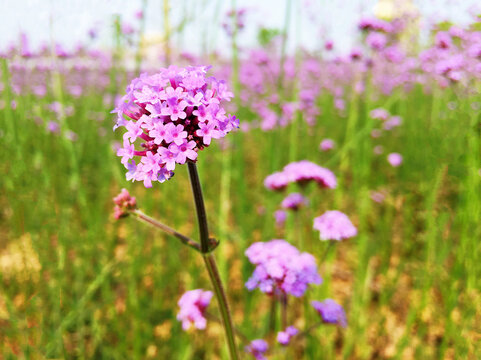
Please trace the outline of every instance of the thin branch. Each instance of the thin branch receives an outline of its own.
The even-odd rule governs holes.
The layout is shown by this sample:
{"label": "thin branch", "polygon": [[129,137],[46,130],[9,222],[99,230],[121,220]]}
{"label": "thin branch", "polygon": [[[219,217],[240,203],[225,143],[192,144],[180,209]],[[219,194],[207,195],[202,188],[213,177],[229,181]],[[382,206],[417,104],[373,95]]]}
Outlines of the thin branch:
{"label": "thin branch", "polygon": [[201,245],[188,237],[180,233],[166,225],[149,216],[137,209],[132,211],[131,210],[131,214],[135,215],[137,219],[159,229],[172,236],[173,236],[179,240],[185,245],[189,246],[197,251],[201,252]]}

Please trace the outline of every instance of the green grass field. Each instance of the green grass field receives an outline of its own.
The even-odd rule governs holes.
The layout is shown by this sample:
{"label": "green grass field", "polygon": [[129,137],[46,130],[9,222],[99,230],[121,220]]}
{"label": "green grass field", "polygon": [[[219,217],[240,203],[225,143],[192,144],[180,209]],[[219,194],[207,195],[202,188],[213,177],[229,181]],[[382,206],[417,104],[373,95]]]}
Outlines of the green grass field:
{"label": "green grass field", "polygon": [[[334,108],[335,95],[323,91],[316,101],[322,111],[313,127],[306,124],[301,113],[287,127],[266,131],[255,128],[246,132],[236,131],[199,154],[198,164],[212,235],[220,241],[216,256],[231,305],[234,323],[250,339],[263,338],[270,325],[270,299],[257,290],[250,292],[243,286],[254,270],[243,253],[253,242],[282,238],[316,257],[324,284],[310,288],[305,297],[289,299],[288,321],[302,330],[319,321],[308,302],[332,297],[345,307],[349,327],[321,326],[286,349],[274,345],[268,355],[273,359],[481,359],[481,118],[479,82],[473,80],[467,88],[454,86],[429,91],[417,84],[410,92],[397,89],[385,96],[368,87],[362,95],[348,91],[344,113]],[[18,93],[11,87],[12,63],[3,58],[0,127],[0,359],[228,359],[222,326],[211,319],[206,330],[184,332],[176,319],[178,298],[188,289],[212,287],[200,256],[166,235],[129,217],[115,221],[112,198],[124,187],[136,198],[140,210],[195,239],[199,238],[187,166],[178,166],[174,178],[150,189],[125,180],[124,169],[114,151],[114,142],[122,139],[121,131],[113,132],[113,95],[122,94],[130,74],[121,67],[112,67],[109,86],[87,88],[79,98],[67,92],[64,76],[54,71],[46,72],[47,94],[42,99],[26,91]],[[311,203],[297,213],[290,213],[284,228],[277,227],[273,215],[284,196],[267,190],[262,183],[267,175],[282,169],[287,163],[305,159],[326,167],[336,174],[339,184],[335,190],[320,189],[312,184],[302,190]],[[333,208],[347,213],[358,229],[358,236],[336,244],[321,263],[328,246],[312,228],[312,219]],[[402,117],[403,125],[374,139],[370,132],[381,125],[368,114],[377,107]],[[242,123],[255,120],[252,110],[241,104],[235,113]],[[326,136],[335,140],[336,148],[329,152],[319,152],[319,143]],[[385,159],[393,151],[403,155],[403,164],[395,169]],[[60,125],[59,134],[45,130],[52,119]],[[373,190],[386,195],[380,204],[371,199]],[[57,100],[62,110],[54,112],[48,106]],[[380,144],[385,151],[377,156],[373,149]],[[217,315],[217,304],[214,300],[209,311]],[[276,330],[280,330],[280,313],[276,313]],[[76,134],[74,141],[68,138],[69,130]],[[247,345],[239,339],[239,349]]]}

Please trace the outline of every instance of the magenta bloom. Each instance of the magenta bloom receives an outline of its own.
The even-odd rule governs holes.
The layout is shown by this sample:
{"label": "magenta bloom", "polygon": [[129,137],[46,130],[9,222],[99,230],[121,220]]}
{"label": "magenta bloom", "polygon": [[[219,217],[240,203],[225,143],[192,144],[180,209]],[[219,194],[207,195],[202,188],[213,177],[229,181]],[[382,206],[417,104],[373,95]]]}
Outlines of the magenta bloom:
{"label": "magenta bloom", "polygon": [[391,166],[396,167],[400,166],[401,165],[403,161],[403,156],[398,153],[390,153],[387,158],[388,161]]}
{"label": "magenta bloom", "polygon": [[374,201],[378,203],[382,203],[386,197],[384,193],[377,191],[371,191],[370,194],[370,198]]}
{"label": "magenta bloom", "polygon": [[253,244],[247,249],[245,253],[251,263],[256,265],[254,272],[250,279],[246,282],[246,287],[250,290],[258,288],[263,292],[270,295],[278,292],[292,295],[296,297],[302,296],[305,292],[309,284],[319,284],[323,281],[318,274],[316,262],[313,256],[307,253],[300,253],[298,249],[284,240],[280,239],[267,242],[257,242]]}
{"label": "magenta bloom", "polygon": [[343,327],[347,327],[347,322],[345,313],[343,307],[333,300],[331,299],[327,299],[322,302],[316,301],[312,301],[311,304],[321,317],[324,322],[332,324],[337,324]]}
{"label": "magenta bloom", "polygon": [[268,348],[268,345],[266,341],[262,339],[255,339],[257,340],[253,340],[250,344],[245,347],[245,351],[248,353],[252,354],[256,360],[264,360],[267,358],[263,355],[267,352]]}
{"label": "magenta bloom", "polygon": [[333,210],[335,211],[327,211],[322,215],[314,219],[314,224],[313,228],[320,231],[320,240],[336,240],[338,241],[352,237],[357,235],[357,230],[356,228],[345,214],[339,211]]}
{"label": "magenta bloom", "polygon": [[285,198],[284,199],[281,204],[281,207],[285,209],[295,210],[296,211],[301,207],[308,204],[308,199],[303,196],[302,194],[298,193],[291,193]]}
{"label": "magenta bloom", "polygon": [[370,48],[371,47],[374,50],[379,51],[385,48],[385,47],[387,43],[387,38],[385,34],[373,32],[368,35],[366,39],[366,42]]}
{"label": "magenta bloom", "polygon": [[364,18],[362,19],[361,19],[358,25],[359,29],[366,31],[376,31],[381,32],[390,33],[393,31],[393,27],[391,23],[388,22],[377,18]]}
{"label": "magenta bloom", "polygon": [[145,187],[151,187],[153,181],[163,182],[171,177],[177,164],[183,164],[187,161],[196,161],[199,151],[210,145],[212,139],[220,139],[239,125],[235,116],[228,116],[220,104],[224,101],[230,101],[233,95],[228,90],[224,82],[206,76],[208,68],[204,66],[180,68],[171,66],[151,76],[144,74],[133,80],[127,88],[127,94],[123,96],[119,104],[113,112],[117,112],[118,120],[114,128],[123,127],[128,131],[124,133],[124,143],[122,148],[118,150],[117,155],[122,157],[122,163],[128,169],[127,178],[133,181],[143,181]]}
{"label": "magenta bloom", "polygon": [[284,331],[278,332],[277,336],[277,340],[280,344],[285,346],[289,344],[292,337],[298,334],[298,329],[293,326],[288,326]]}
{"label": "magenta bloom", "polygon": [[282,172],[277,172],[270,175],[264,180],[265,187],[271,190],[282,190],[286,188],[289,183],[297,183],[301,185],[307,184],[311,181],[314,181],[322,187],[329,188],[335,188],[337,185],[337,181],[335,175],[328,169],[306,160],[295,162],[293,162],[285,166]]}
{"label": "magenta bloom", "polygon": [[120,193],[115,197],[113,198],[114,204],[115,202],[114,215],[115,219],[119,219],[128,215],[128,211],[136,209],[136,198],[131,196],[127,189],[122,189]]}
{"label": "magenta bloom", "polygon": [[57,134],[61,133],[60,132],[60,126],[58,122],[53,121],[49,121],[47,124],[47,130],[52,133]]}
{"label": "magenta bloom", "polygon": [[385,122],[383,126],[385,130],[390,130],[401,125],[402,123],[402,118],[399,116],[392,116]]}
{"label": "magenta bloom", "polygon": [[302,184],[312,181],[316,182],[322,187],[331,188],[335,188],[337,185],[337,181],[335,175],[328,169],[306,160],[295,162],[289,164],[285,166],[283,172],[287,175],[291,182],[296,182]]}
{"label": "magenta bloom", "polygon": [[264,185],[267,189],[277,191],[285,189],[289,183],[289,179],[285,173],[281,172],[276,172],[266,177],[264,181]]}
{"label": "magenta bloom", "polygon": [[286,211],[282,210],[278,210],[274,212],[274,216],[276,223],[277,226],[281,226],[285,223],[287,216],[287,215]]}
{"label": "magenta bloom", "polygon": [[179,313],[177,315],[177,320],[181,321],[183,330],[188,330],[193,324],[198,329],[202,330],[206,328],[207,321],[204,316],[205,311],[209,304],[213,295],[212,291],[205,291],[201,289],[195,289],[184,293],[178,302],[180,309]]}
{"label": "magenta bloom", "polygon": [[335,146],[335,142],[331,139],[326,139],[322,140],[319,147],[321,151],[328,152],[326,151],[332,150]]}
{"label": "magenta bloom", "polygon": [[373,110],[370,112],[370,117],[374,119],[384,120],[382,121],[384,121],[388,119],[390,115],[388,111],[382,108],[378,108]]}

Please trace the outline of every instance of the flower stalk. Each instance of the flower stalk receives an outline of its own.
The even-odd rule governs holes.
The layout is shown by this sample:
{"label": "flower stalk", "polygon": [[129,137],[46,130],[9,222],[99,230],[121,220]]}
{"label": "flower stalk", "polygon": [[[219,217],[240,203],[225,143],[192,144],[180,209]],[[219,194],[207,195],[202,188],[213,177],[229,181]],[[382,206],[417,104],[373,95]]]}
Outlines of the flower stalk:
{"label": "flower stalk", "polygon": [[141,211],[137,209],[132,211],[131,210],[131,214],[135,215],[137,219],[161,230],[172,236],[173,236],[179,240],[184,244],[190,247],[199,252],[201,252],[201,245],[188,237],[180,233],[166,225],[151,217],[145,214]]}
{"label": "flower stalk", "polygon": [[188,165],[189,175],[195,203],[199,227],[201,252],[217,299],[220,310],[231,359],[235,360],[239,359],[237,349],[233,325],[227,299],[214,257],[210,251],[209,246],[210,240],[207,219],[200,180],[198,174],[196,163],[188,161]]}

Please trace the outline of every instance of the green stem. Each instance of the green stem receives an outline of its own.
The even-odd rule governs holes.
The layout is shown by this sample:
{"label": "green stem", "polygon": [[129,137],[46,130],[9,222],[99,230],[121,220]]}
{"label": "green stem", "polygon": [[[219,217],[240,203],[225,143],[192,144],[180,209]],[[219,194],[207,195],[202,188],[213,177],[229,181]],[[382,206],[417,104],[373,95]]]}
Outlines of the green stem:
{"label": "green stem", "polygon": [[197,214],[199,227],[200,237],[201,249],[203,253],[207,253],[209,250],[209,233],[206,213],[200,181],[197,169],[196,164],[192,162],[188,162],[188,167],[191,185],[195,203]]}
{"label": "green stem", "polygon": [[209,233],[205,208],[200,181],[197,170],[196,164],[192,162],[188,162],[188,168],[198,219],[201,244],[201,250],[203,257],[219,306],[229,349],[231,359],[235,360],[239,359],[236,345],[233,326],[226,295],[222,283],[215,260],[214,256],[209,253]]}
{"label": "green stem", "polygon": [[299,333],[292,338],[296,340],[297,340],[301,339],[306,336],[310,334],[310,332],[314,330],[323,324],[323,321],[320,321],[312,325],[304,331]]}
{"label": "green stem", "polygon": [[327,256],[330,251],[330,250],[333,246],[334,242],[333,240],[329,240],[329,241],[328,245],[323,254],[321,258],[320,263],[321,264],[326,260]]}
{"label": "green stem", "polygon": [[277,303],[277,297],[274,295],[272,295],[271,298],[271,302],[269,320],[268,329],[268,333],[272,333],[275,332],[276,328],[276,323]]}
{"label": "green stem", "polygon": [[281,311],[281,324],[283,331],[287,328],[287,309],[288,301],[287,294],[283,293],[280,295]]}

